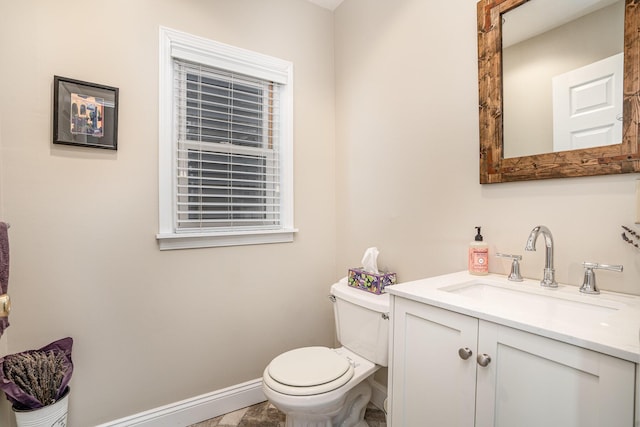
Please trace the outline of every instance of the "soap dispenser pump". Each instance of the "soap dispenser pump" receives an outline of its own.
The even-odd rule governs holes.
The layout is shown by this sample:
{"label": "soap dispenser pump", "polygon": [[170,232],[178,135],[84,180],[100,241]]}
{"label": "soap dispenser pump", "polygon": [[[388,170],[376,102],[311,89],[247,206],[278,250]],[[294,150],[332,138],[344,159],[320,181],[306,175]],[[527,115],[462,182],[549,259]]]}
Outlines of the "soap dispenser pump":
{"label": "soap dispenser pump", "polygon": [[468,252],[468,272],[475,275],[485,275],[489,273],[488,264],[489,259],[488,256],[488,245],[485,243],[481,234],[481,227],[476,226],[477,233],[474,239],[470,244]]}

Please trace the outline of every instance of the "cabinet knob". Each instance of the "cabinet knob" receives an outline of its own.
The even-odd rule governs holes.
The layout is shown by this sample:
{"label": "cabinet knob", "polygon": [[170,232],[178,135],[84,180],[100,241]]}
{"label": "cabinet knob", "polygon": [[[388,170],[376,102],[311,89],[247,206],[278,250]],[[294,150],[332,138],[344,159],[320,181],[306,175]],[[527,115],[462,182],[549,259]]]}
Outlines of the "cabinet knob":
{"label": "cabinet knob", "polygon": [[465,348],[461,348],[458,350],[458,354],[461,359],[465,360],[469,359],[472,355],[473,354],[472,350],[466,347]]}
{"label": "cabinet knob", "polygon": [[491,361],[491,357],[487,354],[483,354],[477,356],[477,362],[480,366],[485,367],[489,365]]}

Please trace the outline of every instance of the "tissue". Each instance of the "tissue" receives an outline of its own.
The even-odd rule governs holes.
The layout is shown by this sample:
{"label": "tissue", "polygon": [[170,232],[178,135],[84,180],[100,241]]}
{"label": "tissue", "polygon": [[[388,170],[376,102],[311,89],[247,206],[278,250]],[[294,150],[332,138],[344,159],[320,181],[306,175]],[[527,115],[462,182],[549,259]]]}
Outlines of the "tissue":
{"label": "tissue", "polygon": [[362,259],[362,266],[358,268],[349,268],[347,284],[352,287],[376,294],[380,294],[384,292],[385,287],[395,284],[397,280],[396,273],[390,272],[382,272],[378,270],[377,259],[379,252],[376,247],[371,247],[366,250]]}
{"label": "tissue", "polygon": [[367,272],[377,274],[379,274],[377,263],[377,259],[379,252],[376,247],[371,247],[366,250],[361,261],[362,269]]}

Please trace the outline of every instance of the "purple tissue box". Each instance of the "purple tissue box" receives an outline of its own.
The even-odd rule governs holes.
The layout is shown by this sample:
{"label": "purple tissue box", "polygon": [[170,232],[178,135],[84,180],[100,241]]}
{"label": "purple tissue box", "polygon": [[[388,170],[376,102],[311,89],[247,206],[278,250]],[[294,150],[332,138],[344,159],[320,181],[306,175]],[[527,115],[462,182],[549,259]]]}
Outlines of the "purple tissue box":
{"label": "purple tissue box", "polygon": [[348,274],[348,285],[352,287],[356,288],[376,294],[380,294],[384,292],[384,287],[396,284],[396,273],[389,272],[376,274],[365,271],[361,268],[350,268]]}

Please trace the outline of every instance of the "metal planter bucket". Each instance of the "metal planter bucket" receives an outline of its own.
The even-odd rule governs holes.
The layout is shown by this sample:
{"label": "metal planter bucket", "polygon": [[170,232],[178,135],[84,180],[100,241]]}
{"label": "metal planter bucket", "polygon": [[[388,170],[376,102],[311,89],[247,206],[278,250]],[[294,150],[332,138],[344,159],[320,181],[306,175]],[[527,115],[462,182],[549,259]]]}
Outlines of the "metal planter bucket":
{"label": "metal planter bucket", "polygon": [[69,388],[67,391],[56,403],[34,410],[14,410],[16,421],[18,427],[66,427],[67,425],[68,402],[69,396]]}

